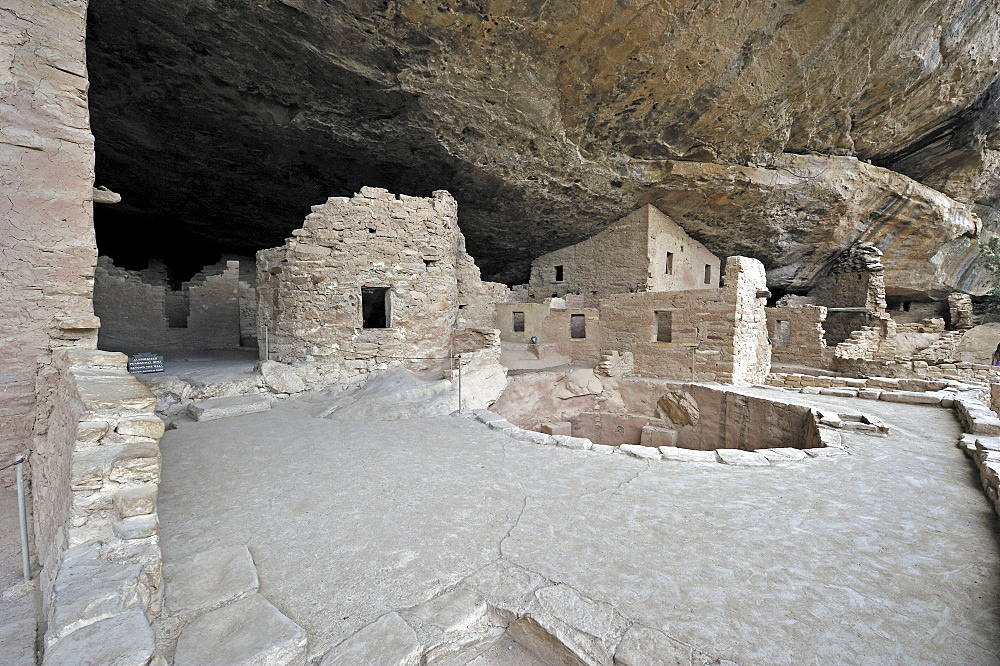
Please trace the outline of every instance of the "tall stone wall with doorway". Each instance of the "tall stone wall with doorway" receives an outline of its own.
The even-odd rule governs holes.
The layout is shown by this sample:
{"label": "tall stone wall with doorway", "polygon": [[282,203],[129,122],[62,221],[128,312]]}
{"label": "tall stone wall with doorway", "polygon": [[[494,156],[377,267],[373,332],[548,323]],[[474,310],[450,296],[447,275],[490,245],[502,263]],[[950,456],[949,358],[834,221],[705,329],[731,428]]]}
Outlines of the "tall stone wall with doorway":
{"label": "tall stone wall with doorway", "polygon": [[[51,368],[51,346],[94,346],[98,323],[93,316],[91,296],[96,247],[92,219],[94,150],[87,105],[88,82],[85,56],[86,0],[21,0],[0,14],[0,97],[3,101],[3,121],[0,125],[0,215],[0,309],[0,354],[3,358],[0,380],[0,462],[6,463],[18,454],[31,452],[33,435],[45,435],[44,406],[54,390],[55,373]],[[13,480],[13,470],[0,471],[0,484],[6,485]],[[36,420],[36,406],[40,402],[43,418]]]}
{"label": "tall stone wall with doorway", "polygon": [[600,304],[601,341],[604,348],[634,354],[635,374],[640,376],[691,381],[714,381],[737,384],[763,383],[770,369],[771,349],[767,335],[765,304],[768,295],[764,267],[758,260],[741,257],[731,257],[726,260],[725,286],[720,289],[622,294],[603,299]]}
{"label": "tall stone wall with doorway", "polygon": [[229,260],[207,268],[183,284],[180,290],[172,290],[164,277],[117,268],[108,257],[100,257],[95,277],[94,308],[102,323],[99,339],[100,349],[131,353],[170,350],[222,350],[239,348],[241,341],[240,262]]}
{"label": "tall stone wall with doorway", "polygon": [[[336,197],[314,207],[303,224],[283,246],[260,251],[257,256],[258,338],[263,341],[266,327],[270,358],[287,363],[317,363],[329,368],[335,381],[372,372],[375,368],[399,365],[419,369],[441,366],[450,353],[451,334],[458,317],[458,288],[456,270],[460,257],[457,205],[451,194],[439,190],[429,198],[396,196],[383,189],[365,187],[352,198]],[[365,327],[362,289],[381,289],[388,306],[386,326]]]}

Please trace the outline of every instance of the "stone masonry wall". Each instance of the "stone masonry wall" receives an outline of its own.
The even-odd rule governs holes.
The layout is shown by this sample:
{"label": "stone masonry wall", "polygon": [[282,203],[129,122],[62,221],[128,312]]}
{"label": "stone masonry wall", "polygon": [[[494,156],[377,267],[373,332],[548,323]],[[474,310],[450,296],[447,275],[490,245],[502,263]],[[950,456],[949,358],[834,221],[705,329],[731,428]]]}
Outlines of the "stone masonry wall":
{"label": "stone masonry wall", "polygon": [[[258,304],[259,340],[267,326],[271,359],[292,363],[318,363],[330,369],[332,381],[346,380],[382,367],[401,365],[419,370],[442,365],[440,360],[403,360],[410,357],[440,358],[449,356],[450,336],[457,319],[458,292],[456,266],[460,259],[456,203],[449,193],[437,190],[431,198],[396,196],[383,189],[365,187],[352,198],[332,198],[316,207],[284,246],[258,252]],[[363,328],[362,287],[388,288],[390,319],[386,328]]]}
{"label": "stone masonry wall", "polygon": [[678,428],[677,447],[699,450],[709,450],[729,448],[751,451],[768,448],[787,447],[804,449],[822,446],[812,408],[776,400],[744,395],[708,386],[687,384],[677,388],[687,393],[697,407],[698,419],[694,424]]}
{"label": "stone masonry wall", "polygon": [[505,284],[482,281],[480,269],[466,250],[464,235],[458,230],[458,256],[455,269],[458,288],[459,326],[471,328],[493,328],[496,324],[496,305],[511,300],[510,290]]}
{"label": "stone masonry wall", "polygon": [[[45,639],[46,654],[60,654],[63,639],[91,624],[89,642],[69,641],[78,652],[86,645],[103,651],[99,654],[72,653],[72,658],[83,664],[109,655],[118,641],[132,647],[143,638],[149,655],[153,654],[152,635],[146,617],[159,611],[161,595],[160,557],[156,503],[161,461],[158,443],[165,426],[155,414],[156,397],[124,369],[128,358],[122,354],[72,349],[57,353],[54,365],[59,377],[51,404],[48,433],[38,444],[33,499],[37,556],[42,565],[41,582],[43,607],[48,623]],[[129,623],[139,622],[141,636],[127,635],[109,618],[130,613]]]}
{"label": "stone masonry wall", "polygon": [[[725,285],[722,289],[622,294],[603,299],[600,305],[601,338],[604,348],[633,353],[636,375],[688,381],[716,381],[735,384],[762,383],[769,372],[771,351],[767,339],[765,304],[767,293],[765,271],[759,261],[743,257],[730,257],[726,262]],[[657,311],[671,312],[671,342],[656,342]]]}
{"label": "stone masonry wall", "polygon": [[950,328],[957,330],[963,330],[972,328],[973,324],[973,303],[970,295],[959,292],[950,293],[947,300]]}
{"label": "stone masonry wall", "polygon": [[772,361],[776,363],[808,365],[815,367],[827,367],[832,359],[832,350],[827,347],[824,335],[824,322],[827,315],[826,308],[821,306],[803,305],[805,306],[766,308],[768,334],[772,344]]}
{"label": "stone masonry wall", "polygon": [[[116,268],[108,257],[101,257],[96,271],[94,301],[94,308],[102,323],[98,345],[103,349],[129,353],[179,349],[208,350],[238,348],[241,341],[240,267],[238,261],[228,261],[208,268],[183,284],[180,291],[172,291],[164,280],[152,279],[137,272]],[[171,322],[186,321],[183,327],[171,326]]]}
{"label": "stone masonry wall", "polygon": [[[501,340],[523,343],[529,343],[532,337],[537,338],[539,344],[555,344],[557,352],[577,362],[595,365],[601,360],[601,341],[598,309],[592,308],[552,308],[550,299],[543,303],[503,303],[495,305],[496,317],[496,327],[500,330]],[[585,323],[585,338],[571,338],[571,319],[574,315],[583,316]],[[524,314],[525,326],[522,332],[513,330],[513,312],[520,312]]]}
{"label": "stone masonry wall", "polygon": [[829,272],[809,294],[815,302],[828,308],[864,308],[863,312],[841,312],[828,310],[825,326],[827,344],[832,347],[849,338],[851,333],[865,326],[872,326],[878,320],[886,317],[887,308],[884,281],[884,269],[881,263],[882,252],[870,243],[857,243],[841,255]]}
{"label": "stone masonry wall", "polygon": [[[45,420],[36,422],[36,394],[44,404],[54,385],[50,364],[50,343],[94,346],[98,322],[93,316],[91,296],[96,247],[92,219],[94,156],[87,105],[88,82],[85,56],[86,2],[82,0],[23,0],[0,9],[0,97],[3,101],[3,121],[0,125],[0,196],[0,291],[0,352],[3,358],[0,381],[0,462],[7,463],[17,454],[31,452],[33,431],[44,433]],[[14,470],[0,471],[0,484],[10,484]]]}

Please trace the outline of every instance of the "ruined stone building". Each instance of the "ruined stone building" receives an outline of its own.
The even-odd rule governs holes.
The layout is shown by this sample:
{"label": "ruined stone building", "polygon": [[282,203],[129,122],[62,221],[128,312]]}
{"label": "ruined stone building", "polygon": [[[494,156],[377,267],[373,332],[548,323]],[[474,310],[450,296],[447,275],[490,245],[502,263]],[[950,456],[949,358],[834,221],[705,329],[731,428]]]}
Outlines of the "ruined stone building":
{"label": "ruined stone building", "polygon": [[604,296],[620,293],[716,288],[720,280],[720,260],[673,221],[654,206],[647,204],[613,223],[601,233],[574,245],[542,255],[533,261],[527,291],[530,298],[560,297],[569,294],[582,296],[584,305],[592,307]]}
{"label": "ruined stone building", "polygon": [[[244,663],[381,663],[370,651],[405,646],[395,663],[470,663],[472,645],[489,666],[512,654],[551,663],[813,663],[878,661],[988,663],[999,661],[995,529],[983,516],[1000,505],[1000,368],[989,363],[1000,329],[988,295],[997,281],[981,245],[1000,234],[1000,8],[977,0],[714,3],[421,3],[15,0],[0,5],[0,496],[0,563],[17,562],[17,471],[24,479],[30,518],[28,582],[0,567],[0,665],[225,663],[206,656],[264,642]],[[236,589],[199,605],[172,605],[171,590],[206,552]],[[879,587],[875,612],[853,595],[899,576],[916,577],[906,592]],[[129,373],[128,354],[165,354],[165,373]],[[889,506],[885,529],[851,532]],[[786,624],[807,614],[853,621]],[[301,457],[287,452],[305,442],[320,442]]]}
{"label": "ruined stone building", "polygon": [[94,309],[102,324],[98,337],[99,349],[134,353],[153,350],[218,350],[235,349],[245,344],[252,345],[256,339],[255,308],[247,308],[247,302],[254,300],[252,286],[241,279],[241,261],[228,261],[200,272],[176,290],[170,288],[165,275],[155,273],[130,271],[115,267],[109,257],[100,257],[95,274]]}
{"label": "ruined stone building", "polygon": [[[452,334],[458,327],[460,314],[459,270],[472,260],[465,254],[457,219],[457,205],[449,193],[439,190],[430,198],[396,196],[383,189],[365,188],[353,198],[333,198],[316,207],[285,245],[257,253],[258,340],[267,342],[261,349],[262,357],[289,363],[317,363],[348,378],[372,372],[376,367],[401,366],[423,369],[439,366],[454,354]],[[477,296],[485,289],[467,267],[463,287]]]}

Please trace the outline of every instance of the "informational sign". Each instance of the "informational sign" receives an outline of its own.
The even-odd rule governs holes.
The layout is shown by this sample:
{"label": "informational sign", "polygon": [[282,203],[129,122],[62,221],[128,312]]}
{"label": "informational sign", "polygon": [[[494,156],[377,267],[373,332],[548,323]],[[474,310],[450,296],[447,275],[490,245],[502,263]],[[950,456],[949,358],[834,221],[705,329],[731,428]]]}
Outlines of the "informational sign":
{"label": "informational sign", "polygon": [[127,369],[129,373],[138,374],[164,372],[163,356],[151,353],[142,353],[129,357],[127,364]]}

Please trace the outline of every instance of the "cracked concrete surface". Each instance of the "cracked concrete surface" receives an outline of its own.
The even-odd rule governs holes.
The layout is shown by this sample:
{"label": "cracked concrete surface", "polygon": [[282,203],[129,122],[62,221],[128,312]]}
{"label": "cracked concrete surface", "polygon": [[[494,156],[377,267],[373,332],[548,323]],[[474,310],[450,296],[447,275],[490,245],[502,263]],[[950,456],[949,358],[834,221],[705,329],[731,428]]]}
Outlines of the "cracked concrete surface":
{"label": "cracked concrete surface", "polygon": [[1000,540],[995,519],[967,461],[955,446],[960,431],[949,410],[809,395],[810,404],[861,411],[883,418],[893,429],[886,439],[844,432],[851,455],[750,469],[713,464],[658,462],[519,442],[469,419],[455,416],[413,421],[350,423],[308,417],[317,396],[283,402],[272,412],[207,423],[183,423],[162,440],[164,467],[160,498],[163,554],[167,563],[214,545],[247,544],[258,566],[261,593],[309,633],[309,656],[316,658],[387,612],[410,608],[457,587],[473,589],[516,613],[541,612],[556,589],[572,590],[581,605],[612,609],[613,624],[589,630],[617,643],[626,629],[656,630],[698,664],[726,658],[743,664],[858,663],[1000,664]]}

